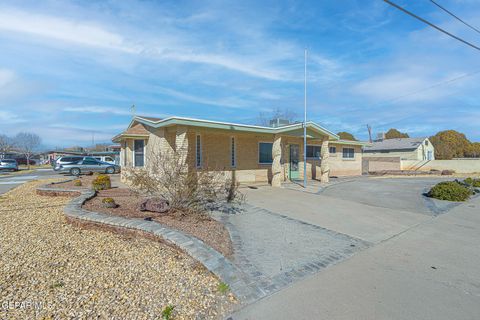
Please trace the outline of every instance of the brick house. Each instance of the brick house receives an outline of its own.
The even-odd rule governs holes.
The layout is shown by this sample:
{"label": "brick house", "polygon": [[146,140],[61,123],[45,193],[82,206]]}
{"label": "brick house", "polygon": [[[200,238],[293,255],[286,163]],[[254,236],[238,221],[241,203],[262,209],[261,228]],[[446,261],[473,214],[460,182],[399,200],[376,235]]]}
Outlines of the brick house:
{"label": "brick house", "polygon": [[[148,158],[155,150],[160,152],[172,150],[181,151],[186,154],[185,161],[190,170],[210,170],[221,171],[228,175],[234,172],[236,178],[240,183],[267,182],[279,187],[283,181],[303,179],[303,123],[298,123],[268,127],[221,122],[178,117],[172,117],[163,119],[140,116],[135,116],[126,130],[112,139],[113,142],[121,144],[120,161],[123,179],[128,171],[138,167],[148,167]],[[364,142],[340,140],[337,135],[313,122],[307,122],[307,178],[327,182],[330,176],[343,176],[360,175],[362,171],[362,148]]]}

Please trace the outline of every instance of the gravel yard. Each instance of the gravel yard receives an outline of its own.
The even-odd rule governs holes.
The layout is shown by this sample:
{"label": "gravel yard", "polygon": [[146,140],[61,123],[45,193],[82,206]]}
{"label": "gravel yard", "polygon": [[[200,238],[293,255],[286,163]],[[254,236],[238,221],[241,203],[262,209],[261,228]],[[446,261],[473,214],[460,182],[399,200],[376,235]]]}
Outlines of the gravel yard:
{"label": "gravel yard", "polygon": [[129,238],[108,232],[76,228],[66,223],[63,214],[63,208],[69,198],[37,196],[34,188],[46,181],[30,183],[16,188],[0,198],[0,318],[17,319],[63,319],[68,318],[89,319],[93,318],[126,319],[160,319],[162,310],[168,305],[174,305],[174,319],[215,319],[229,311],[235,301],[231,294],[223,294],[218,291],[219,280],[188,256],[160,243],[142,238]]}

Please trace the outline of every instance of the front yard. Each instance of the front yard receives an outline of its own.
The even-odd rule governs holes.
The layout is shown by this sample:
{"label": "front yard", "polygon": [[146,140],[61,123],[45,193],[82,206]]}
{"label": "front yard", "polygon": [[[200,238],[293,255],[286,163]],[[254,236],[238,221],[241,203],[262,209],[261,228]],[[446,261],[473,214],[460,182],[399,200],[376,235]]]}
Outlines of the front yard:
{"label": "front yard", "polygon": [[219,292],[220,282],[202,266],[186,255],[162,243],[136,237],[129,237],[102,231],[77,228],[65,222],[63,208],[70,198],[40,196],[35,194],[35,188],[41,183],[35,182],[18,187],[0,198],[0,318],[19,319],[31,318],[48,319],[85,318],[160,319],[163,310],[170,305],[174,306],[174,319],[217,318],[229,311],[235,302],[232,294]]}

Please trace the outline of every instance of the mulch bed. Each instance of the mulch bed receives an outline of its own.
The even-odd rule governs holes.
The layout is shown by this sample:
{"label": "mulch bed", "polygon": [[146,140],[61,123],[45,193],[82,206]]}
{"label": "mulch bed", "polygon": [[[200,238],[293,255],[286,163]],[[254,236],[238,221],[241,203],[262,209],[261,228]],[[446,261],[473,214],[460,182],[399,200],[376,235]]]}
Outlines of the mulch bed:
{"label": "mulch bed", "polygon": [[[99,191],[95,197],[87,201],[83,206],[84,209],[97,212],[129,218],[149,218],[162,224],[198,238],[227,257],[233,255],[233,248],[229,234],[223,224],[207,216],[201,219],[192,216],[182,217],[178,214],[168,213],[162,214],[139,210],[140,203],[144,198],[125,188],[114,188],[107,190]],[[107,197],[112,197],[119,206],[116,208],[107,208],[103,205],[102,200]]]}

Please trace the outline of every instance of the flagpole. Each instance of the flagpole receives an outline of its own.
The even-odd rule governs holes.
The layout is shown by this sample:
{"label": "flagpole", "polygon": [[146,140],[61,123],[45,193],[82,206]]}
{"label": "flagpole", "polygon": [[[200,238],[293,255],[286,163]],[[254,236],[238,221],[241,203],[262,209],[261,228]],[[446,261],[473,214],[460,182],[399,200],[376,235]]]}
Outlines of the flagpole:
{"label": "flagpole", "polygon": [[308,187],[307,186],[307,154],[306,156],[307,150],[307,140],[306,136],[307,132],[306,128],[307,120],[307,50],[305,47],[304,60],[304,127],[304,134],[303,132],[304,138],[304,155],[303,159],[304,165],[304,170],[303,174],[304,176],[304,188]]}

